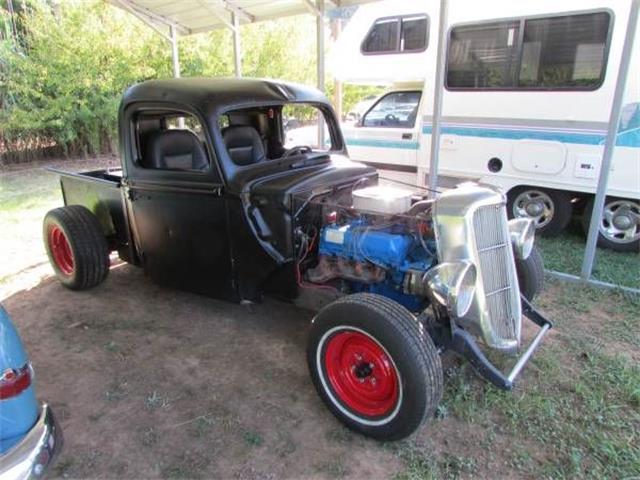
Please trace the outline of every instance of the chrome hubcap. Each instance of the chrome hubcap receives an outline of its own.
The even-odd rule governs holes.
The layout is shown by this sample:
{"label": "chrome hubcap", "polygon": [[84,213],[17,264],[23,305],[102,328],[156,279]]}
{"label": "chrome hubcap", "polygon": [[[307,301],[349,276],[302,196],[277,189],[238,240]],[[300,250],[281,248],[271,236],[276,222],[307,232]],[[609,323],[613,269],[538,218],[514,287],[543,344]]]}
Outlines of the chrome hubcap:
{"label": "chrome hubcap", "polygon": [[515,198],[512,209],[513,216],[516,218],[530,218],[534,220],[535,224],[538,229],[547,225],[553,218],[555,210],[554,202],[545,192],[536,190],[529,190],[521,193]]}
{"label": "chrome hubcap", "polygon": [[617,243],[630,243],[640,239],[640,204],[635,203],[627,200],[617,200],[609,203],[605,204],[600,229],[601,234],[611,241]]}

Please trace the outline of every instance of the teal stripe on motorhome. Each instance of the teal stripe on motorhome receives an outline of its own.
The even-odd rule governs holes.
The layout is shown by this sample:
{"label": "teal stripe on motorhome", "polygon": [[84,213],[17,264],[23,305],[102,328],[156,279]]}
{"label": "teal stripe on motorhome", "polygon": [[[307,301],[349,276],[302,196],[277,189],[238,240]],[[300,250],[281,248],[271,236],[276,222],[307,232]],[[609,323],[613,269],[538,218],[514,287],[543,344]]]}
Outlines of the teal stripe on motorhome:
{"label": "teal stripe on motorhome", "polygon": [[[520,129],[496,128],[461,126],[443,126],[441,130],[441,134],[449,134],[462,136],[488,138],[495,138],[513,140],[527,139],[532,140],[556,141],[564,143],[591,145],[604,145],[605,135],[601,133],[557,131],[530,129]],[[640,147],[640,135],[633,131],[619,132],[617,146]],[[423,134],[430,134],[432,130],[432,126],[424,126],[422,130]]]}
{"label": "teal stripe on motorhome", "polygon": [[406,149],[415,150],[419,149],[419,143],[414,141],[395,141],[391,140],[369,139],[364,139],[346,138],[345,141],[348,146],[362,146],[384,148]]}
{"label": "teal stripe on motorhome", "polygon": [[[492,138],[515,140],[525,139],[534,140],[555,141],[564,143],[588,145],[604,145],[605,135],[599,132],[575,132],[529,129],[520,128],[516,129],[461,126],[442,126],[441,134],[449,134],[469,137]],[[416,150],[420,147],[418,142],[410,141],[401,141],[374,139],[362,139],[346,138],[347,146],[359,146]],[[635,148],[640,148],[640,129],[635,128],[619,132],[616,145]],[[423,134],[430,134],[432,129],[430,126],[424,126],[422,130]]]}

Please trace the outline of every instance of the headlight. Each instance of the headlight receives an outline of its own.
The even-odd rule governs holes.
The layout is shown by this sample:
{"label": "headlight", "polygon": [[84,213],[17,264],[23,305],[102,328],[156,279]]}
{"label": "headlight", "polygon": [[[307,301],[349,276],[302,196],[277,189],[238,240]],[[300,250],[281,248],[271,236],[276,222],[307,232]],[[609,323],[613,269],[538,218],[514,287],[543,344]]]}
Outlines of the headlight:
{"label": "headlight", "polygon": [[439,264],[427,272],[424,277],[436,301],[447,308],[450,314],[457,318],[463,317],[468,311],[472,303],[474,297],[476,280],[476,269],[473,263],[466,261],[460,261],[458,262],[446,262]]}
{"label": "headlight", "polygon": [[523,260],[528,258],[533,248],[535,233],[535,225],[533,219],[520,218],[516,219],[513,219],[508,222],[508,225],[511,242],[517,257]]}

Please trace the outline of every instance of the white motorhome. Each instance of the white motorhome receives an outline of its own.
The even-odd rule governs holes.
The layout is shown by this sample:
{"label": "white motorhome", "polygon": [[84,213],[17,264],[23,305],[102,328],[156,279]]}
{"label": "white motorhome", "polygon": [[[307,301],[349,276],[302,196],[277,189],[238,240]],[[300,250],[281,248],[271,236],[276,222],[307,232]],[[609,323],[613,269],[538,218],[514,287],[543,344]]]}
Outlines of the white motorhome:
{"label": "white motorhome", "polygon": [[[445,81],[439,173],[441,185],[464,178],[496,185],[508,192],[510,215],[534,217],[541,233],[556,234],[565,228],[574,210],[581,209],[587,226],[595,190],[630,7],[630,0],[564,0],[488,1],[449,0]],[[392,178],[424,184],[428,171],[438,34],[439,2],[390,0],[359,7],[330,52],[329,65],[336,77],[346,82],[385,85],[390,87],[356,123],[344,125],[344,133],[352,159],[368,160]],[[638,251],[640,246],[640,64],[640,33],[636,38],[603,219],[601,223],[599,244],[618,250]]]}

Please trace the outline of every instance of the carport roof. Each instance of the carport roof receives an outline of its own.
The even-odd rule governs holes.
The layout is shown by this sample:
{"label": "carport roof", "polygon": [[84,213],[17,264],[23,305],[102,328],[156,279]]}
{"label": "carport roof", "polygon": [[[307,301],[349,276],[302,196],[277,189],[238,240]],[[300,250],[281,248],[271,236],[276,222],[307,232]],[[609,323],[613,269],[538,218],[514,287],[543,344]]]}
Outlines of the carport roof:
{"label": "carport roof", "polygon": [[[319,10],[314,0],[185,0],[181,1],[169,0],[107,0],[112,4],[124,9],[137,16],[154,23],[160,28],[172,26],[182,35],[188,35],[212,30],[224,27],[235,29],[231,15],[235,15],[240,25],[289,16],[308,13],[319,14]],[[370,2],[372,0],[326,0],[327,7],[347,7]]]}

